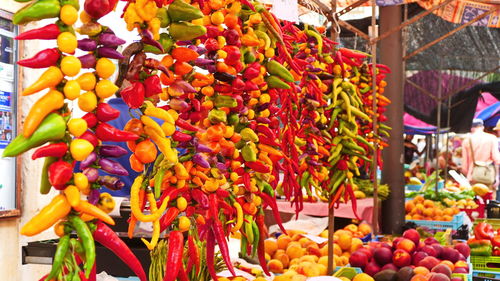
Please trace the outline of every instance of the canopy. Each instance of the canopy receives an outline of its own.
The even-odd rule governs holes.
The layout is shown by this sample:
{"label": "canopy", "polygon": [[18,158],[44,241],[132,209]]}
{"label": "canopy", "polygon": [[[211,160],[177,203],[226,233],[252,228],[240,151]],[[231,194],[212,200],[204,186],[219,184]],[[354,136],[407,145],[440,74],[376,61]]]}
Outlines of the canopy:
{"label": "canopy", "polygon": [[[425,135],[434,134],[437,132],[437,128],[434,126],[428,124],[414,117],[407,113],[405,113],[403,118],[404,120],[404,130],[405,134],[420,135]],[[440,133],[444,133],[448,131],[448,129],[442,129],[441,128]]]}
{"label": "canopy", "polygon": [[497,102],[487,107],[480,111],[476,114],[475,118],[479,118],[483,120],[486,127],[495,127],[497,122],[500,118],[500,102],[497,101]]}

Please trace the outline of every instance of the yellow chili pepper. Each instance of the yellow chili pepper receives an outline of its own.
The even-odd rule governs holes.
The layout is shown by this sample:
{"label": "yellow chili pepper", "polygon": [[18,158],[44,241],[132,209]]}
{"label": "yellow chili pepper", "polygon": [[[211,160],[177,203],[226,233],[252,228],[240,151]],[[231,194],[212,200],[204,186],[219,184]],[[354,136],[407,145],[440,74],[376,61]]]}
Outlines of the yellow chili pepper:
{"label": "yellow chili pepper", "polygon": [[145,103],[147,107],[146,108],[144,112],[145,115],[163,120],[171,124],[175,124],[175,120],[174,119],[169,112],[161,108],[155,107],[151,102],[147,101]]}
{"label": "yellow chili pepper", "polygon": [[[132,214],[141,222],[152,222],[159,219],[163,212],[165,211],[170,200],[169,196],[166,197],[163,202],[159,209],[151,214],[145,215],[142,211],[139,204],[139,193],[143,180],[143,176],[139,175],[134,181],[131,187],[130,196],[130,202]],[[153,197],[154,200],[154,194]],[[156,205],[156,200],[155,203]]]}
{"label": "yellow chili pepper", "polygon": [[150,30],[153,35],[154,40],[158,40],[160,39],[160,35],[159,33],[161,22],[159,18],[155,17],[148,22],[148,29]]}
{"label": "yellow chili pepper", "polygon": [[136,2],[135,9],[140,18],[145,21],[151,21],[156,15],[158,8],[155,2],[151,0],[136,0]]}
{"label": "yellow chili pepper", "polygon": [[145,125],[144,130],[149,137],[155,142],[158,147],[159,150],[163,153],[166,160],[174,164],[178,162],[178,159],[176,150],[173,150],[171,146],[171,142],[169,138],[165,138],[157,134],[155,130]]}
{"label": "yellow chili pepper", "polygon": [[160,125],[158,123],[148,116],[144,115],[142,115],[140,119],[142,123],[146,126],[147,126],[154,130],[157,134],[164,138],[166,137],[165,133],[162,129]]}
{"label": "yellow chili pepper", "polygon": [[[153,250],[156,246],[157,245],[160,234],[160,225],[159,218],[153,221],[153,231],[151,241],[152,242],[148,242],[146,239],[142,238],[141,239],[145,245],[146,245],[149,250]],[[148,201],[150,205],[150,210],[153,214],[159,211],[156,205],[156,201],[153,193],[152,192],[148,192],[146,196]]]}
{"label": "yellow chili pepper", "polygon": [[101,220],[106,223],[111,225],[115,225],[115,223],[113,219],[106,213],[102,210],[100,209],[96,206],[84,200],[80,200],[79,204],[75,207],[73,208],[79,212],[84,213],[88,215],[93,216]]}
{"label": "yellow chili pepper", "polygon": [[185,180],[189,179],[189,175],[188,171],[187,171],[182,163],[176,163],[174,167],[175,174],[177,178],[181,180]]}
{"label": "yellow chili pepper", "polygon": [[38,92],[47,88],[51,88],[56,86],[62,81],[64,77],[62,71],[58,67],[54,66],[50,66],[39,78],[38,80],[27,88],[22,91],[22,96],[27,96]]}
{"label": "yellow chili pepper", "polygon": [[48,114],[55,110],[62,108],[64,104],[64,95],[60,92],[56,90],[51,90],[41,98],[33,105],[28,114],[24,122],[23,135],[26,138],[30,137],[35,131]]}
{"label": "yellow chili pepper", "polygon": [[27,223],[21,228],[20,234],[27,236],[32,236],[37,234],[49,228],[53,225],[58,221],[68,215],[71,210],[71,206],[65,196],[60,194],[53,198],[51,202],[47,205],[36,215]]}
{"label": "yellow chili pepper", "polygon": [[72,207],[76,207],[80,202],[80,192],[78,188],[74,185],[70,185],[65,188],[64,193],[69,203]]}
{"label": "yellow chili pepper", "polygon": [[137,24],[142,24],[144,21],[138,14],[136,10],[136,4],[134,3],[130,3],[127,9],[124,14],[124,19],[127,25],[127,30],[131,31],[135,28]]}
{"label": "yellow chili pepper", "polygon": [[240,230],[240,229],[243,224],[243,211],[241,206],[238,202],[234,202],[233,205],[236,210],[236,221],[235,225],[231,228],[231,232],[234,233],[235,233]]}

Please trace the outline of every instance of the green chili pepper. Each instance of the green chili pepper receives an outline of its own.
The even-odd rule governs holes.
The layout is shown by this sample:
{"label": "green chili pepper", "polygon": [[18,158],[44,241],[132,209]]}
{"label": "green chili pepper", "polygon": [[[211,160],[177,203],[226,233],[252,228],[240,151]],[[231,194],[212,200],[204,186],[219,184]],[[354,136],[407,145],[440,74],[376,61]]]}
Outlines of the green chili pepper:
{"label": "green chili pepper", "polygon": [[159,8],[156,13],[156,17],[160,19],[160,27],[162,28],[166,28],[171,22],[169,15],[168,17],[167,9],[163,7],[161,8]]}
{"label": "green chili pepper", "polygon": [[179,162],[183,162],[188,161],[193,157],[193,154],[185,154],[187,155],[180,156],[178,159]]}
{"label": "green chili pepper", "polygon": [[165,170],[164,168],[160,168],[158,172],[156,174],[154,178],[154,192],[155,198],[159,198],[161,194],[161,189],[163,178],[164,178]]}
{"label": "green chili pepper", "polygon": [[59,16],[61,6],[59,0],[39,0],[26,6],[19,10],[13,15],[12,22],[17,25],[28,23],[28,22],[42,20],[40,19],[54,18]]}
{"label": "green chili pepper", "polygon": [[246,235],[242,235],[241,238],[241,247],[240,251],[242,256],[244,257],[247,256],[247,247],[248,241],[246,237],[244,236]]}
{"label": "green chili pepper", "polygon": [[68,235],[64,235],[66,236],[61,237],[57,246],[57,247],[53,260],[53,262],[51,270],[49,274],[45,280],[50,280],[56,277],[60,272],[62,268],[63,262],[64,260],[69,247],[70,236]]}
{"label": "green chili pepper", "polygon": [[241,130],[240,134],[243,140],[245,141],[249,141],[254,142],[254,143],[259,141],[259,137],[258,136],[252,129],[247,127],[242,130]]}
{"label": "green chili pepper", "polygon": [[274,60],[270,60],[266,65],[267,70],[270,74],[275,75],[283,79],[288,82],[294,82],[294,80],[293,76],[288,69],[287,69],[282,65],[278,62]]}
{"label": "green chili pepper", "polygon": [[151,45],[145,44],[144,47],[143,51],[155,54],[163,54],[169,52],[172,48],[175,42],[174,41],[170,35],[166,33],[161,33],[160,35],[160,39],[157,41],[160,43],[164,50],[162,53],[160,49]]}
{"label": "green chili pepper", "polygon": [[267,77],[266,76],[265,80],[269,88],[289,89],[291,89],[291,88],[288,84],[281,80],[278,76],[272,75]]}
{"label": "green chili pepper", "polygon": [[253,217],[249,215],[245,215],[244,224],[244,231],[247,237],[247,242],[253,244],[254,240],[254,235],[252,226],[251,222],[253,219]]}
{"label": "green chili pepper", "polygon": [[78,10],[80,9],[80,5],[78,0],[60,0],[61,7],[65,5],[70,5],[74,7],[74,8]]}
{"label": "green chili pepper", "polygon": [[241,150],[242,156],[244,160],[248,162],[252,162],[257,161],[257,156],[253,149],[247,144],[245,144]]}
{"label": "green chili pepper", "polygon": [[252,227],[254,238],[252,245],[252,258],[256,256],[255,255],[257,251],[260,238],[260,232],[258,227],[255,221],[252,221],[251,225]]}
{"label": "green chili pepper", "polygon": [[44,164],[42,169],[42,173],[40,185],[40,193],[43,194],[48,194],[51,188],[51,185],[48,178],[48,167],[58,159],[55,157],[46,157],[44,160]]}
{"label": "green chili pepper", "polygon": [[181,0],[174,0],[169,6],[167,12],[170,19],[173,23],[184,21],[190,21],[196,19],[202,18],[203,14],[201,10],[189,4],[188,4]]}
{"label": "green chili pepper", "polygon": [[82,245],[81,241],[78,240],[74,238],[71,238],[70,240],[70,244],[73,250],[79,255],[83,256],[85,252]]}
{"label": "green chili pepper", "polygon": [[25,138],[22,134],[18,135],[5,149],[2,156],[5,157],[13,157],[25,152],[32,148],[37,147],[47,142],[60,140],[64,137],[66,128],[66,122],[63,117],[56,113],[52,113],[47,116],[42,122],[37,129],[29,138]]}
{"label": "green chili pepper", "polygon": [[214,100],[214,105],[218,108],[224,107],[233,108],[239,105],[238,104],[236,100],[236,99],[230,96],[224,95],[217,95]]}
{"label": "green chili pepper", "polygon": [[209,121],[212,123],[217,124],[222,122],[225,123],[227,122],[227,117],[226,113],[223,110],[213,109],[209,112],[208,117]]}
{"label": "green chili pepper", "polygon": [[182,41],[191,40],[203,35],[206,34],[207,30],[204,26],[197,25],[187,22],[183,22],[179,23],[175,22],[170,25],[169,30],[171,36],[172,36],[174,40],[178,40]]}
{"label": "green chili pepper", "polygon": [[274,197],[275,193],[274,189],[272,187],[269,183],[265,182],[262,182],[263,188],[263,190],[262,191],[266,193],[272,197]]}
{"label": "green chili pepper", "polygon": [[239,116],[236,114],[230,114],[228,117],[228,124],[233,125],[235,125],[239,123]]}
{"label": "green chili pepper", "polygon": [[69,221],[72,225],[76,231],[82,242],[83,247],[85,251],[85,262],[84,266],[85,272],[86,277],[88,278],[91,272],[93,266],[95,262],[96,253],[95,252],[95,245],[93,237],[91,232],[89,228],[85,222],[81,218],[77,216],[70,216]]}
{"label": "green chili pepper", "polygon": [[[314,30],[309,29],[305,30],[306,35],[314,38],[317,40],[317,44],[318,54],[322,54],[323,46],[323,40],[320,34],[315,30]],[[311,28],[310,26],[309,28]]]}

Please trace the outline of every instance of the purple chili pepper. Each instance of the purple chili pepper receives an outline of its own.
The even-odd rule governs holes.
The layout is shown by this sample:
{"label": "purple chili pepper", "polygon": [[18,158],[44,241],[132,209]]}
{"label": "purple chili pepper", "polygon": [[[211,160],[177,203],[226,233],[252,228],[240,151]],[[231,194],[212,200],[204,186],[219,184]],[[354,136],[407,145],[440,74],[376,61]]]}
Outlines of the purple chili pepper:
{"label": "purple chili pepper", "polygon": [[269,118],[263,117],[257,117],[256,120],[258,123],[270,124],[271,122]]}
{"label": "purple chili pepper", "polygon": [[220,170],[223,171],[227,171],[227,168],[225,164],[220,162],[217,162],[215,166]]}
{"label": "purple chili pepper", "polygon": [[116,59],[120,60],[124,58],[124,56],[119,52],[112,48],[106,47],[101,47],[97,49],[97,52],[98,56],[103,57],[111,58],[112,59]]}
{"label": "purple chili pepper", "polygon": [[197,152],[201,152],[212,153],[213,151],[212,149],[207,146],[203,144],[198,144],[200,143],[196,144],[196,150]]}
{"label": "purple chili pepper", "polygon": [[84,170],[94,163],[97,159],[97,154],[95,152],[91,152],[87,157],[87,158],[80,162],[79,166],[80,170]]}
{"label": "purple chili pepper", "polygon": [[97,43],[95,40],[87,38],[88,39],[84,39],[78,40],[78,42],[77,47],[82,50],[85,51],[94,51],[97,47]]}
{"label": "purple chili pepper", "polygon": [[97,181],[99,175],[98,174],[98,170],[95,168],[89,167],[85,169],[84,168],[83,173],[86,177],[87,176],[89,182],[93,182]]}
{"label": "purple chili pepper", "polygon": [[206,65],[206,70],[210,72],[210,73],[214,73],[216,72],[216,68],[215,64],[208,64],[210,65]]}
{"label": "purple chili pepper", "polygon": [[202,66],[212,64],[214,63],[214,61],[209,59],[201,58],[196,58],[194,62],[196,66]]}
{"label": "purple chili pepper", "polygon": [[99,190],[95,189],[92,189],[87,199],[89,203],[95,205],[99,200],[100,194]]}
{"label": "purple chili pepper", "polygon": [[194,163],[199,165],[204,168],[210,168],[210,165],[208,161],[202,155],[198,153],[197,153],[193,156],[192,160]]}
{"label": "purple chili pepper", "polygon": [[126,43],[126,41],[122,39],[111,33],[101,33],[98,39],[99,44],[103,45],[106,47],[116,47],[125,43]]}
{"label": "purple chili pepper", "polygon": [[114,176],[99,176],[98,180],[99,184],[103,185],[107,188],[113,190],[121,190],[124,186],[125,184],[118,178]]}
{"label": "purple chili pepper", "polygon": [[[145,29],[143,29],[141,33],[144,45],[145,44],[151,45],[157,48],[163,53],[164,51],[163,46],[157,41],[153,39],[153,35],[149,30]],[[179,44],[178,41],[177,44]]]}
{"label": "purple chili pepper", "polygon": [[129,175],[128,171],[119,163],[113,160],[105,158],[101,158],[98,163],[102,170],[103,170],[108,173],[116,175],[127,176]]}
{"label": "purple chili pepper", "polygon": [[100,148],[99,152],[101,156],[106,157],[113,157],[115,158],[123,156],[129,153],[128,152],[128,151],[122,147],[118,145],[102,145]]}
{"label": "purple chili pepper", "polygon": [[78,58],[80,61],[83,69],[84,68],[94,68],[96,64],[96,59],[94,55],[90,53],[79,57]]}

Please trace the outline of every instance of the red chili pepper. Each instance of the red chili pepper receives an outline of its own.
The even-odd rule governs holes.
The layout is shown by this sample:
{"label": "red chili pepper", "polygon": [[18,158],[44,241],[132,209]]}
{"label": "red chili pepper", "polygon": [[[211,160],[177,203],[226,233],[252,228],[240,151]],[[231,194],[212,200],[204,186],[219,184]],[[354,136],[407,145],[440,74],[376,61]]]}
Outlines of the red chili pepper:
{"label": "red chili pepper", "polygon": [[264,242],[268,235],[267,230],[265,226],[264,219],[264,215],[262,210],[261,208],[256,218],[256,223],[258,227],[260,234],[257,251],[259,262],[263,270],[266,275],[270,276],[270,274],[268,270],[267,264],[265,256],[266,252],[265,251],[265,246]]}
{"label": "red chili pepper", "polygon": [[162,92],[162,89],[160,80],[159,76],[155,75],[151,75],[153,76],[150,76],[144,80],[145,93],[145,97],[149,97],[160,93]]}
{"label": "red chili pepper", "polygon": [[345,48],[339,48],[338,51],[342,53],[342,55],[348,58],[364,59],[365,58],[369,55],[368,54],[361,52],[360,52]]}
{"label": "red chili pepper", "polygon": [[192,125],[187,121],[180,118],[178,118],[175,122],[176,126],[180,127],[182,129],[194,132],[196,132],[200,130],[198,127]]}
{"label": "red chili pepper", "polygon": [[48,276],[50,274],[48,274],[44,275],[41,279],[40,277],[39,281],[45,281],[45,280]]}
{"label": "red chili pepper", "polygon": [[278,208],[276,203],[276,199],[263,192],[259,192],[258,194],[261,198],[271,209],[275,218],[276,222],[280,228],[283,233],[285,234],[287,233],[285,229],[282,224],[281,216],[280,216]]}
{"label": "red chili pepper", "polygon": [[98,120],[95,114],[91,112],[90,112],[88,113],[87,113],[82,117],[87,123],[88,128],[92,128],[96,126],[98,122]]}
{"label": "red chili pepper", "polygon": [[106,123],[101,123],[95,128],[95,133],[98,139],[102,141],[112,141],[116,142],[131,141],[137,140],[139,137],[137,134],[130,132],[120,130]]}
{"label": "red chili pepper", "polygon": [[211,193],[208,197],[208,210],[209,218],[212,219],[218,219],[219,210],[218,207],[218,198],[216,194],[217,193]]}
{"label": "red chili pepper", "polygon": [[143,104],[145,96],[145,89],[144,85],[140,82],[133,82],[132,84],[121,91],[120,94],[123,100],[130,108],[134,109],[139,108]]}
{"label": "red chili pepper", "polygon": [[184,238],[182,232],[178,231],[172,231],[169,235],[169,239],[168,244],[169,246],[167,256],[166,265],[166,269],[163,281],[174,281],[177,277],[182,263],[184,244]]}
{"label": "red chili pepper", "polygon": [[36,149],[32,156],[32,160],[33,160],[44,157],[55,157],[59,158],[64,156],[68,150],[68,147],[66,143],[62,142],[60,143],[56,143],[47,145]]}
{"label": "red chili pepper", "polygon": [[160,219],[160,233],[167,229],[171,224],[177,217],[179,214],[180,213],[178,208],[174,207],[170,207],[166,212]]}
{"label": "red chili pepper", "polygon": [[83,139],[84,139],[88,141],[95,147],[97,147],[99,143],[99,139],[97,138],[95,134],[89,131],[87,131],[78,138]]}
{"label": "red chili pepper", "polygon": [[209,226],[206,231],[207,236],[206,239],[206,256],[207,268],[209,273],[214,281],[218,281],[217,273],[216,273],[214,265],[215,247],[215,236],[213,231]]}
{"label": "red chili pepper", "polygon": [[53,48],[49,49],[45,49],[39,52],[33,56],[33,57],[21,60],[20,60],[16,63],[21,66],[38,69],[39,68],[45,68],[56,65],[60,57],[60,53],[57,48]]}
{"label": "red chili pepper", "polygon": [[[361,220],[357,213],[357,200],[354,194],[354,191],[351,185],[349,184],[347,184],[346,187],[346,194],[350,194],[349,195],[351,201],[352,207],[353,212],[355,216],[358,220]],[[347,202],[347,201],[348,200],[344,201]]]}
{"label": "red chili pepper", "polygon": [[98,104],[96,109],[96,113],[95,115],[98,120],[102,122],[107,122],[115,119],[119,117],[120,115],[120,111],[114,108],[110,105],[107,103],[102,102]]}
{"label": "red chili pepper", "polygon": [[341,159],[337,162],[336,167],[338,169],[344,171],[348,169],[348,165],[346,160]]}
{"label": "red chili pepper", "polygon": [[232,274],[234,276],[236,276],[233,265],[230,259],[228,246],[222,224],[218,218],[219,217],[214,217],[213,220],[212,225],[212,229],[219,248],[224,261],[225,261],[227,268]]}
{"label": "red chili pepper", "polygon": [[234,215],[234,210],[232,206],[227,203],[226,201],[222,200],[218,200],[218,203],[219,207],[223,209],[225,214],[228,214],[226,215],[231,216],[233,213]]}
{"label": "red chili pepper", "polygon": [[191,195],[194,200],[198,202],[198,203],[202,209],[208,209],[209,207],[209,199],[207,195],[202,191],[198,189],[191,189]]}
{"label": "red chili pepper", "polygon": [[177,278],[180,281],[190,281],[186,271],[182,262],[181,263]]}
{"label": "red chili pepper", "polygon": [[230,196],[230,195],[229,191],[228,191],[224,189],[220,188],[216,190],[217,197],[218,196],[222,198],[226,198]]}
{"label": "red chili pepper", "polygon": [[249,173],[244,173],[242,179],[243,177],[243,183],[246,189],[249,191],[251,190],[251,186],[250,175]]}
{"label": "red chili pepper", "polygon": [[136,275],[141,281],[145,281],[147,280],[145,272],[140,262],[137,258],[129,248],[125,242],[119,238],[115,232],[105,224],[100,221],[99,220],[96,224],[97,227],[93,234],[94,239],[110,250],[122,260]]}
{"label": "red chili pepper", "polygon": [[52,40],[57,39],[57,38],[61,32],[57,24],[50,24],[43,27],[35,29],[30,30],[23,32],[14,38],[14,39],[19,40],[28,40],[35,39],[48,40]]}
{"label": "red chili pepper", "polygon": [[261,162],[259,161],[248,161],[250,162],[245,162],[245,166],[255,171],[255,172],[264,173],[268,173],[270,172],[270,168]]}
{"label": "red chili pepper", "polygon": [[193,265],[195,266],[196,270],[196,274],[198,274],[200,270],[200,255],[199,250],[196,244],[192,235],[188,235],[188,250],[189,256],[188,263],[186,271],[190,272]]}
{"label": "red chili pepper", "polygon": [[173,135],[172,134],[172,138],[174,141],[183,142],[187,142],[191,140],[192,138],[192,136],[188,134],[180,132],[181,131],[175,131]]}
{"label": "red chili pepper", "polygon": [[58,160],[50,165],[48,171],[48,176],[50,184],[56,188],[56,189],[60,189],[64,188],[66,183],[72,178],[73,174],[73,165],[67,162],[60,160]]}

